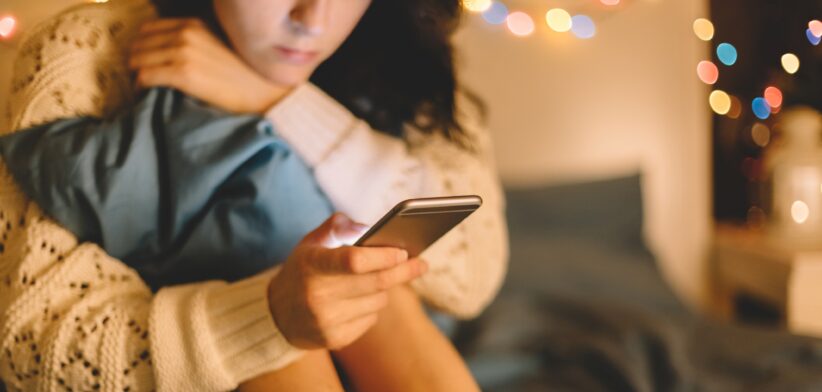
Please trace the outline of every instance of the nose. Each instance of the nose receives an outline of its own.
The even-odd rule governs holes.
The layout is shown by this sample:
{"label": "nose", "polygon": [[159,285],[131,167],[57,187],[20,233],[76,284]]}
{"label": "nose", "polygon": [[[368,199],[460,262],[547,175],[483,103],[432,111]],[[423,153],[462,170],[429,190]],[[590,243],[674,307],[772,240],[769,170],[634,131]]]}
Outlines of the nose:
{"label": "nose", "polygon": [[318,35],[323,33],[327,19],[328,4],[329,0],[297,0],[289,16],[291,22],[297,33],[309,35]]}

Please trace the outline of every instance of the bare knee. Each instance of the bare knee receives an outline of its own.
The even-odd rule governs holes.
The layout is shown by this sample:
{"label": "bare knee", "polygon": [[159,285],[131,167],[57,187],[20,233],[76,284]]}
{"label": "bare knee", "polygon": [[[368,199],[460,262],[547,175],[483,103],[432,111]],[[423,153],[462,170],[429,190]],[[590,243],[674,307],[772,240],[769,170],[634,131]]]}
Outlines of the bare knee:
{"label": "bare knee", "polygon": [[241,384],[239,390],[243,392],[306,391],[328,392],[344,390],[341,384],[328,350],[310,350],[302,358],[281,369],[258,376]]}

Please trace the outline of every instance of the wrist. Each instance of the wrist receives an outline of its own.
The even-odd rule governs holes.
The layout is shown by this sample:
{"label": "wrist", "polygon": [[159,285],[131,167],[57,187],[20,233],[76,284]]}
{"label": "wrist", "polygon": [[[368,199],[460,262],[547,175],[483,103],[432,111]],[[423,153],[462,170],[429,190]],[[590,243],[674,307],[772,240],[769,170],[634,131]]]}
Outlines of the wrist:
{"label": "wrist", "polygon": [[265,83],[264,87],[261,92],[261,96],[256,107],[255,106],[254,113],[257,114],[264,115],[266,112],[282,100],[294,88],[292,87],[281,86],[268,82],[270,83]]}

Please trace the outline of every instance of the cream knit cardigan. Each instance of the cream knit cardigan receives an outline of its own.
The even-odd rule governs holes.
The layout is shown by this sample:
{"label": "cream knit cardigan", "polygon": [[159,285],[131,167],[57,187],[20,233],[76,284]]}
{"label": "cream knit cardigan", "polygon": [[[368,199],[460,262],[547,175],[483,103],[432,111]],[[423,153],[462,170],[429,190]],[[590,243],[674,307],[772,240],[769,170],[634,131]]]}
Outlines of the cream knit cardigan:
{"label": "cream knit cardigan", "polygon": [[[235,389],[239,383],[260,374],[280,368],[300,357],[302,352],[285,341],[269,313],[266,290],[276,268],[234,283],[211,281],[163,288],[154,296],[136,272],[91,243],[79,243],[72,234],[54,222],[20,192],[4,164],[0,160],[0,377],[11,391],[219,391]],[[463,122],[476,140],[475,152],[467,152],[439,137],[423,135],[409,128],[407,139],[401,140],[376,132],[315,86],[306,83],[265,114],[278,131],[307,162],[336,209],[370,225],[397,201],[411,197],[452,194],[479,193],[485,200],[484,206],[422,255],[432,268],[412,285],[427,303],[459,317],[474,317],[495,296],[505,273],[508,253],[503,199],[494,168],[489,138],[472,116],[464,115]],[[101,4],[84,4],[67,10],[33,29],[24,39],[15,67],[8,110],[0,134],[52,120],[82,115],[109,116],[132,101],[130,78],[125,62],[127,45],[141,22],[157,16],[147,0],[114,0]]]}

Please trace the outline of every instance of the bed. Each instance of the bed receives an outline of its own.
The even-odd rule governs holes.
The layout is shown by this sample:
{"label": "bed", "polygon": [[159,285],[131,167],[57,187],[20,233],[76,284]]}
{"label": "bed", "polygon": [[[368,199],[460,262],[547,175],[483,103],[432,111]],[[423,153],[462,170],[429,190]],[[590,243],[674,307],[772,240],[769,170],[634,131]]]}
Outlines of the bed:
{"label": "bed", "polygon": [[796,336],[774,329],[724,324],[698,316],[681,303],[661,275],[653,257],[643,244],[640,175],[595,182],[507,190],[508,216],[511,238],[511,263],[506,282],[498,298],[479,319],[457,325],[452,337],[485,391],[822,391],[822,340]]}

